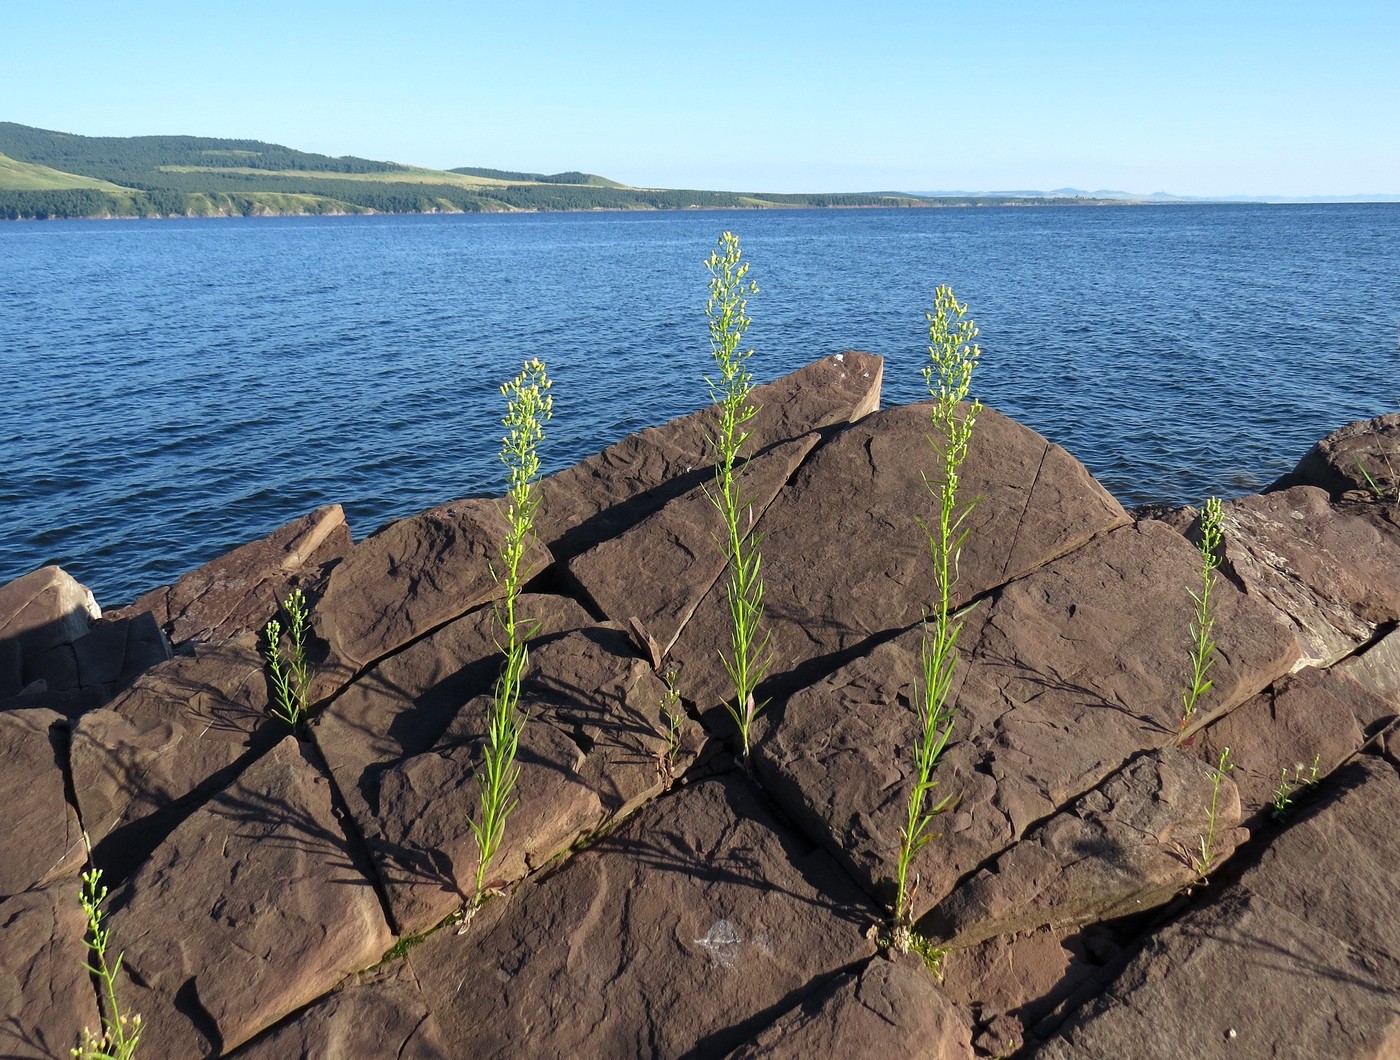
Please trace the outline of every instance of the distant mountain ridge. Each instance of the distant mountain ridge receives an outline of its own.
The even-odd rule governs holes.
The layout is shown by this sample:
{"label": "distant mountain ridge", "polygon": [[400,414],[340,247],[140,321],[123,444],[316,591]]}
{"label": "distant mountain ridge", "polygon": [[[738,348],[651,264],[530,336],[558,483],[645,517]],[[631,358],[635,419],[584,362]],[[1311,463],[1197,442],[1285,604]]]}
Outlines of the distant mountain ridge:
{"label": "distant mountain ridge", "polygon": [[486,212],[568,210],[995,205],[1033,205],[1084,202],[1082,198],[1005,195],[912,195],[900,192],[783,194],[635,188],[600,176],[574,171],[549,175],[474,167],[440,170],[349,156],[333,157],[255,140],[184,136],[89,137],[0,121],[0,219],[307,214]]}

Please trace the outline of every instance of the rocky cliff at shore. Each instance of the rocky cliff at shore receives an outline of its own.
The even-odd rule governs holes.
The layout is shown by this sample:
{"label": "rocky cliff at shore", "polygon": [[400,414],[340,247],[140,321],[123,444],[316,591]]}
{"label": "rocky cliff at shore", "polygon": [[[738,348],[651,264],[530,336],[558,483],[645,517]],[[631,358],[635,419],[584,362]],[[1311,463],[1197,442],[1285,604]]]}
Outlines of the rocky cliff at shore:
{"label": "rocky cliff at shore", "polygon": [[[471,829],[487,700],[499,663],[491,565],[506,527],[494,499],[463,499],[390,524],[354,544],[339,507],[324,508],[104,615],[88,591],[52,566],[0,589],[0,1057],[64,1057],[100,1015],[87,960],[78,876],[90,862],[103,869],[123,1008],[143,1016],[142,1057],[631,1057],[1391,1057],[1400,1055],[1400,490],[1400,414],[1346,427],[1322,442],[1269,491],[1227,503],[1212,688],[1189,727],[1180,723],[1199,559],[1191,511],[1146,518],[1126,510],[1065,450],[989,409],[979,417],[962,489],[978,497],[956,585],[965,616],[956,673],[954,733],[936,779],[955,802],[916,861],[918,930],[946,953],[938,977],[916,956],[892,957],[880,947],[909,787],[922,616],[931,596],[922,471],[931,467],[927,405],[879,409],[882,360],[846,352],[760,388],[745,487],[763,544],[771,660],[750,771],[739,767],[723,701],[727,614],[717,515],[706,495],[708,409],[631,437],[545,481],[522,613],[539,624],[529,656],[518,800],[491,876],[502,889],[463,931],[443,926],[473,891],[477,852]],[[292,587],[312,601],[313,711],[296,731],[271,716],[258,635]],[[1214,868],[1202,883],[1195,864],[1214,801]],[[663,712],[672,673],[687,713],[671,739]],[[1213,770],[1227,746],[1236,768],[1215,787]],[[1274,806],[1291,777],[1292,805]]]}

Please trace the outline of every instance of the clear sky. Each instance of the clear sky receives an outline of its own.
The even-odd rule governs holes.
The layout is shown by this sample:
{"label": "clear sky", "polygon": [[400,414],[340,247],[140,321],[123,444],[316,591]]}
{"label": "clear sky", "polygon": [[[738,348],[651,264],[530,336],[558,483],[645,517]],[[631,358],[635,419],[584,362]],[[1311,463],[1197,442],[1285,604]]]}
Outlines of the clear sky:
{"label": "clear sky", "polygon": [[189,134],[257,139],[302,149],[446,168],[466,165],[548,172],[582,169],[638,186],[771,191],[1102,189],[1199,195],[1293,196],[1400,193],[1400,3],[1395,0],[1185,0],[984,0],[980,2],[708,3],[517,0],[384,3],[241,0],[237,3],[4,2],[0,119],[87,135]]}

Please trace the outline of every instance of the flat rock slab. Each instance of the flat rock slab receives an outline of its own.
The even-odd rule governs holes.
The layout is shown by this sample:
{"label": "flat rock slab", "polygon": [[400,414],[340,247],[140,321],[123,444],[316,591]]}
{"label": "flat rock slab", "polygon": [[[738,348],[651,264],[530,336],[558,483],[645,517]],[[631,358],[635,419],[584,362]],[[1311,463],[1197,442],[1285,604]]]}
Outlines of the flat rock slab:
{"label": "flat rock slab", "polygon": [[[1118,529],[1014,582],[966,615],[955,676],[953,735],[936,774],[936,799],[952,794],[957,806],[934,826],[942,833],[913,862],[921,881],[914,908],[920,917],[952,890],[957,880],[1012,844],[1031,826],[1098,785],[1138,753],[1173,742],[1179,732],[1192,603],[1187,589],[1199,575],[1199,558],[1189,542],[1162,524],[1150,521]],[[757,764],[766,785],[801,826],[838,855],[881,903],[892,901],[894,870],[912,777],[911,747],[920,724],[914,703],[922,631],[916,627],[794,695],[758,721]],[[1215,687],[1197,719],[1217,716],[1290,670],[1298,651],[1290,635],[1265,609],[1222,582],[1217,598]]]}
{"label": "flat rock slab", "polygon": [[217,1055],[229,1051],[300,1007],[325,994],[345,976],[374,964],[393,941],[373,885],[365,876],[332,809],[330,783],[305,761],[295,738],[288,737],[173,832],[138,873],[115,894],[109,923],[115,945],[125,951],[124,1001],[146,1024],[141,1047],[154,1056],[185,1057]]}
{"label": "flat rock slab", "polygon": [[[670,501],[665,507],[614,538],[605,541],[567,563],[569,575],[608,618],[624,625],[635,618],[664,656],[699,603],[726,571],[726,524],[711,497],[716,494],[713,479]],[[751,528],[818,440],[815,433],[778,445],[749,459],[738,476],[739,495],[747,500],[744,530]]]}
{"label": "flat rock slab", "polygon": [[827,982],[829,977],[873,955],[864,933],[877,914],[829,857],[779,825],[746,783],[733,775],[701,781],[649,806],[616,831],[570,859],[566,869],[527,882],[506,900],[490,902],[463,935],[443,930],[408,953],[452,1055],[484,1058],[521,1055],[593,1057],[723,1055]]}
{"label": "flat rock slab", "polygon": [[1332,505],[1323,489],[1298,487],[1286,491],[1242,498],[1225,506],[1224,555],[1232,576],[1247,592],[1272,604],[1295,631],[1304,664],[1329,665],[1367,641],[1380,625],[1400,619],[1400,534],[1383,532],[1375,523],[1354,512]]}
{"label": "flat rock slab", "polygon": [[192,641],[218,643],[239,635],[258,632],[276,613],[279,605],[295,583],[319,580],[321,567],[345,555],[351,546],[351,535],[340,504],[323,507],[276,530],[267,537],[242,546],[181,577],[174,585],[154,590],[114,613],[117,618],[150,612],[177,647]]}
{"label": "flat rock slab", "polygon": [[268,685],[256,641],[247,633],[215,645],[195,645],[192,654],[178,656],[148,671],[105,708],[83,714],[74,725],[70,746],[70,766],[84,826],[112,880],[123,878],[189,813],[286,734],[286,724],[268,714]]}
{"label": "flat rock slab", "polygon": [[[454,502],[389,524],[355,546],[332,572],[312,618],[314,632],[328,644],[332,659],[357,672],[435,628],[504,594],[493,575],[508,528],[498,500],[485,499]],[[547,549],[536,542],[524,556],[521,572],[526,579],[554,562]]]}
{"label": "flat rock slab", "polygon": [[373,1060],[387,1057],[396,1060],[451,1060],[451,1055],[442,1046],[434,1018],[429,1014],[416,979],[405,961],[400,960],[351,978],[320,1001],[231,1054],[230,1060],[312,1060]]}
{"label": "flat rock slab", "polygon": [[1400,629],[1393,629],[1370,645],[1362,652],[1347,658],[1336,664],[1335,669],[1359,683],[1374,696],[1390,704],[1395,710],[1400,711]]}
{"label": "flat rock slab", "polygon": [[[661,713],[667,690],[648,662],[639,658],[627,636],[616,629],[595,626],[540,643],[531,651],[519,705],[529,719],[519,740],[517,802],[487,878],[489,883],[510,883],[660,792],[671,782],[662,766],[666,729]],[[369,839],[399,932],[414,933],[439,922],[459,908],[474,893],[479,851],[469,822],[480,814],[480,788],[477,775],[491,697],[482,696],[466,704],[436,748],[393,765],[380,778],[378,829]],[[679,772],[693,757],[700,743],[699,726],[685,719],[670,767]]]}
{"label": "flat rock slab", "polygon": [[1275,840],[1260,862],[1209,906],[1191,913],[1155,935],[1101,996],[1087,1005],[1036,1058],[1225,1056],[1238,1057],[1391,1057],[1400,1049],[1400,928],[1393,913],[1400,893],[1400,838],[1392,824],[1400,810],[1400,778],[1392,764],[1373,756],[1364,756],[1328,782],[1334,797],[1317,806]]}
{"label": "flat rock slab", "polygon": [[1220,780],[1218,798],[1213,792],[1213,772],[1184,751],[1164,749],[1141,756],[1101,785],[1023,836],[1019,842],[962,883],[920,923],[920,932],[940,945],[963,949],[997,935],[1083,925],[1147,911],[1170,900],[1198,880],[1204,857],[1200,848],[1212,830],[1206,812],[1213,802],[1217,812],[1207,869],[1212,869],[1229,857],[1246,833],[1234,827],[1241,817],[1239,796],[1228,776]]}
{"label": "flat rock slab", "polygon": [[1354,422],[1334,432],[1318,443],[1302,458],[1294,470],[1270,487],[1270,492],[1297,485],[1309,485],[1323,488],[1335,498],[1352,491],[1372,493],[1371,483],[1367,481],[1367,473],[1384,495],[1393,499],[1400,488],[1400,413],[1391,413],[1366,421]]}
{"label": "flat rock slab", "polygon": [[[602,452],[540,482],[542,502],[538,517],[539,534],[558,558],[568,559],[619,533],[660,509],[667,501],[713,478],[711,439],[716,420],[713,406],[625,438]],[[750,438],[745,451],[752,454],[825,427],[852,422],[878,409],[884,359],[868,354],[850,351],[817,361],[753,391],[751,401],[760,409],[748,426]]]}
{"label": "flat rock slab", "polygon": [[920,958],[911,954],[899,960],[873,959],[861,972],[839,975],[832,985],[782,1017],[730,1055],[729,1060],[809,1060],[816,1057],[904,1056],[933,1060],[970,1060],[974,1056],[970,1032],[971,1018],[943,995]]}
{"label": "flat rock slab", "polygon": [[67,798],[61,761],[66,741],[65,721],[59,713],[43,709],[0,712],[0,819],[0,899],[56,879],[76,876],[82,871],[86,858],[78,817]]}
{"label": "flat rock slab", "polygon": [[4,958],[0,963],[0,1056],[16,1060],[68,1058],[85,1028],[100,1031],[96,989],[86,969],[91,958],[85,939],[87,920],[79,901],[80,883],[73,878],[28,891],[0,902],[0,926]]}
{"label": "flat rock slab", "polygon": [[1275,812],[1275,797],[1302,796],[1313,782],[1325,778],[1395,717],[1396,706],[1379,698],[1339,667],[1320,670],[1310,667],[1287,676],[1196,735],[1193,747],[1205,762],[1214,764],[1227,746],[1234,766],[1231,776],[1238,788],[1246,824],[1253,829]]}
{"label": "flat rock slab", "polygon": [[[765,631],[771,631],[772,675],[808,670],[826,656],[852,648],[872,636],[906,628],[921,620],[934,592],[927,536],[917,520],[934,516],[934,503],[921,476],[934,473],[929,402],[883,410],[853,425],[819,448],[771,505],[756,529],[764,535]],[[967,519],[968,537],[962,551],[956,594],[959,605],[1082,545],[1096,535],[1129,521],[1125,512],[1080,463],[1036,433],[990,410],[983,410],[962,475],[960,494],[967,499],[982,497]],[[718,654],[728,643],[729,609],[721,583],[706,596],[676,646],[677,658],[684,664],[682,690],[705,711],[723,701],[729,688]]]}

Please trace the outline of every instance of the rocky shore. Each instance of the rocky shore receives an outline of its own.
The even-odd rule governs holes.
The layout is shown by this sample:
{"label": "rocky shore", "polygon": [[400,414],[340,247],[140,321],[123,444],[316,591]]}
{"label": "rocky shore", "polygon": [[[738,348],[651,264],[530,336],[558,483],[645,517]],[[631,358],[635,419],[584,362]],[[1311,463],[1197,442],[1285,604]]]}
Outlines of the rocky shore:
{"label": "rocky shore", "polygon": [[[962,489],[978,497],[956,584],[964,613],[952,739],[936,778],[955,803],[915,862],[919,931],[946,952],[939,974],[880,947],[910,782],[921,617],[932,593],[927,544],[916,520],[927,508],[928,406],[879,407],[882,360],[846,352],[760,388],[745,487],[762,535],[771,663],[749,771],[739,766],[723,701],[727,611],[707,462],[707,410],[637,434],[545,481],[523,615],[540,624],[529,655],[518,803],[491,873],[501,890],[464,929],[444,925],[472,894],[477,852],[470,825],[487,700],[499,661],[491,563],[506,527],[494,500],[466,498],[387,525],[355,544],[339,507],[321,509],[115,611],[54,566],[0,587],[0,1057],[63,1057],[100,1018],[77,892],[89,860],[103,870],[123,1008],[143,1017],[142,1057],[736,1057],[1388,1057],[1400,1055],[1400,488],[1400,414],[1349,426],[1324,440],[1267,492],[1226,503],[1213,687],[1184,729],[1181,700],[1200,563],[1193,512],[1129,513],[1066,451],[990,409],[979,417]],[[259,633],[293,587],[312,601],[313,712],[296,730],[271,716]],[[671,673],[687,714],[673,734],[663,714]],[[1203,882],[1196,855],[1209,832],[1214,866]],[[1234,771],[1215,773],[1227,746]]]}

